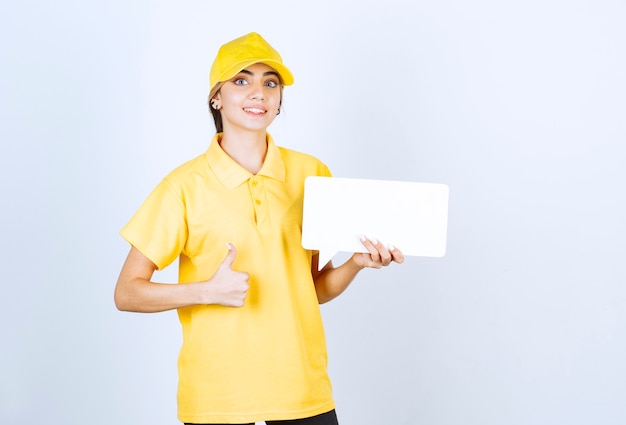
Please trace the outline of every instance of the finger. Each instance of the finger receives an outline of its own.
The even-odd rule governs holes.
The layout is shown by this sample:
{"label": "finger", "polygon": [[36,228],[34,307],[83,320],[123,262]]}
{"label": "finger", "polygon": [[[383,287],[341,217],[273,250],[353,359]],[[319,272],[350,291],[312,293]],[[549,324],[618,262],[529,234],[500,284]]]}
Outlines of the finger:
{"label": "finger", "polygon": [[404,262],[404,255],[400,250],[393,246],[389,246],[389,250],[392,256],[394,262],[399,263],[399,264]]}
{"label": "finger", "polygon": [[371,257],[376,260],[380,262],[383,266],[387,266],[391,263],[392,259],[392,255],[387,247],[375,238],[370,240],[372,247],[376,250],[376,254]]}
{"label": "finger", "polygon": [[379,252],[375,245],[379,242],[375,239],[366,237],[367,236],[361,236],[361,242],[363,245],[367,250],[370,255],[372,261],[376,263],[376,262],[380,262],[380,257]]}
{"label": "finger", "polygon": [[377,241],[377,243],[373,246],[378,250],[378,254],[380,258],[380,260],[383,266],[387,266],[391,263],[392,259],[392,255],[387,247],[379,241]]}
{"label": "finger", "polygon": [[231,267],[236,258],[237,254],[237,251],[235,247],[231,243],[227,243],[228,251],[228,252],[225,258],[222,263],[226,266]]}
{"label": "finger", "polygon": [[379,254],[381,258],[382,263],[384,266],[388,266],[392,261],[393,260],[393,256],[387,247],[383,245],[379,250]]}

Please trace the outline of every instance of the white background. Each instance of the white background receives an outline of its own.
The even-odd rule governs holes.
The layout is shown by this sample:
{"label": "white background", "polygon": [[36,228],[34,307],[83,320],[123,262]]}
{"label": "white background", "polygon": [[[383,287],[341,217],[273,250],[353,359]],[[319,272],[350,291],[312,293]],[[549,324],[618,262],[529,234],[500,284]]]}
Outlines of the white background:
{"label": "white background", "polygon": [[[206,150],[214,130],[206,104],[209,68],[220,44],[251,31],[259,32],[280,51],[297,82],[285,91],[284,111],[270,129],[278,144],[316,155],[328,164],[336,176],[443,183],[450,185],[449,239],[445,258],[410,258],[401,266],[365,271],[342,297],[322,307],[329,345],[330,367],[341,424],[480,424],[622,424],[626,422],[626,197],[623,185],[626,180],[626,4],[620,0],[335,1],[293,2],[128,1],[4,1],[0,7],[0,164],[2,201],[0,423],[101,424],[175,424],[176,359],[181,337],[175,312],[147,315],[117,312],[112,299],[114,284],[129,247],[117,233],[158,181],[172,168]],[[173,280],[175,270],[165,270],[157,278]]]}

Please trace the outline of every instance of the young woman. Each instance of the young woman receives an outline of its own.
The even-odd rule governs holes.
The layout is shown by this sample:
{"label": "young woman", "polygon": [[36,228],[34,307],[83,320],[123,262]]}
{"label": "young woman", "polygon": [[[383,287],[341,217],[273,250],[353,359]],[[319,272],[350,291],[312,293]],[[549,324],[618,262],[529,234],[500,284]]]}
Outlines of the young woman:
{"label": "young woman", "polygon": [[[251,423],[255,422],[324,425],[337,424],[327,367],[326,345],[319,306],[342,293],[361,269],[404,262],[402,252],[375,240],[361,239],[368,253],[356,253],[338,268],[329,263],[318,272],[317,253],[301,248],[301,231],[304,179],[308,176],[331,176],[328,168],[314,157],[277,146],[266,130],[280,112],[284,86],[293,84],[293,76],[278,53],[259,34],[251,33],[227,43],[220,48],[211,70],[209,104],[218,131],[206,152],[175,169],[161,181],[120,233],[132,245],[115,288],[115,304],[121,311],[154,312],[177,309],[184,333],[179,362],[178,417],[182,422],[194,424]],[[179,257],[179,285],[152,282],[153,273],[172,262]]]}

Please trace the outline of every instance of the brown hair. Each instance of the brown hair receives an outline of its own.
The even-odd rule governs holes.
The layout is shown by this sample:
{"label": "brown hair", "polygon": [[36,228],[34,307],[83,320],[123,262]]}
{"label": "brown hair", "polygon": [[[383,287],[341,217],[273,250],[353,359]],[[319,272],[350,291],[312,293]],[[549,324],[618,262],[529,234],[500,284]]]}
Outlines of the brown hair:
{"label": "brown hair", "polygon": [[216,133],[220,133],[223,132],[223,126],[222,121],[221,112],[211,106],[211,101],[213,98],[219,91],[224,84],[224,82],[218,82],[211,90],[208,97],[208,106],[209,110],[212,114],[216,129]]}

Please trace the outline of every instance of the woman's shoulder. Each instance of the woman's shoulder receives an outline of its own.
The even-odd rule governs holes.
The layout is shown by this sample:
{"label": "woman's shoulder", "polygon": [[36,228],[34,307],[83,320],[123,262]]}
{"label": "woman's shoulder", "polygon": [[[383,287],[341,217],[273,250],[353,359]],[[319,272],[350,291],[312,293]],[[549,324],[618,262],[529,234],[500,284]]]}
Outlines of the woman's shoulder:
{"label": "woman's shoulder", "polygon": [[309,164],[313,165],[322,164],[324,163],[319,159],[313,155],[303,152],[279,146],[278,148],[281,152],[282,159],[286,162],[295,163],[299,163],[303,165]]}
{"label": "woman's shoulder", "polygon": [[207,171],[207,162],[204,154],[200,154],[194,158],[187,161],[177,166],[173,169],[165,176],[164,180],[168,181],[171,184],[183,184],[190,179],[199,174],[206,173]]}
{"label": "woman's shoulder", "polygon": [[303,177],[312,175],[323,176],[330,176],[331,174],[328,166],[320,159],[310,154],[282,147],[279,147],[286,169],[290,170],[290,174],[302,175]]}

